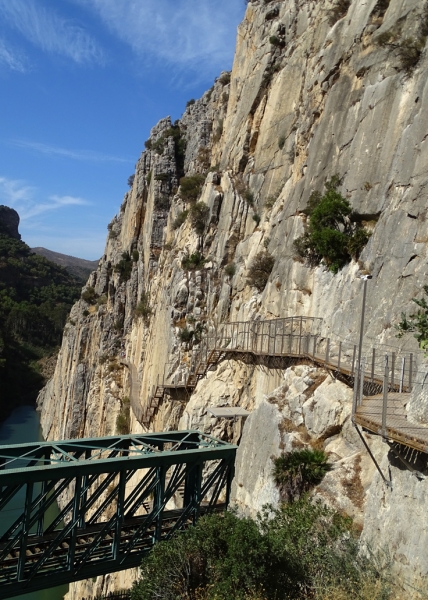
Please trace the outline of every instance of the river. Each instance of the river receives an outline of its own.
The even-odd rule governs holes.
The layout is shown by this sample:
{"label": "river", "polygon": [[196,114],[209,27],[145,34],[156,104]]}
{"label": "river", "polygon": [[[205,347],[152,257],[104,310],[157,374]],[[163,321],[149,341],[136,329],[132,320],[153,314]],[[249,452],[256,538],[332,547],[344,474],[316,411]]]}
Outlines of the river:
{"label": "river", "polygon": [[[0,424],[0,445],[15,444],[43,440],[38,413],[30,406],[21,406],[13,411],[9,418]],[[26,594],[16,597],[19,600],[61,600],[68,589],[67,584],[59,587]],[[11,508],[5,523],[0,521],[0,532],[4,532],[10,524],[11,518],[19,516],[19,511],[18,504],[24,505],[24,495],[17,499],[16,509]]]}

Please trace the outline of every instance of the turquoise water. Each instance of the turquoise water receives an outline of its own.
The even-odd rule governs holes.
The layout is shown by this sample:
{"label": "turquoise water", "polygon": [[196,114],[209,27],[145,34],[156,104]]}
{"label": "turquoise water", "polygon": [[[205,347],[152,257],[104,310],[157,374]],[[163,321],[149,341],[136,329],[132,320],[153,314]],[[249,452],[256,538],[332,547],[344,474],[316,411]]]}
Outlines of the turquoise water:
{"label": "turquoise water", "polygon": [[[0,423],[0,445],[24,443],[43,440],[38,413],[30,406],[23,406],[18,408],[2,423]],[[61,600],[68,589],[67,585],[26,594],[16,597],[19,600]],[[7,514],[2,515],[4,522],[0,521],[0,532],[4,532],[19,514],[19,505],[24,506],[24,496],[16,497],[16,508],[9,505]],[[52,518],[54,514],[49,515]]]}

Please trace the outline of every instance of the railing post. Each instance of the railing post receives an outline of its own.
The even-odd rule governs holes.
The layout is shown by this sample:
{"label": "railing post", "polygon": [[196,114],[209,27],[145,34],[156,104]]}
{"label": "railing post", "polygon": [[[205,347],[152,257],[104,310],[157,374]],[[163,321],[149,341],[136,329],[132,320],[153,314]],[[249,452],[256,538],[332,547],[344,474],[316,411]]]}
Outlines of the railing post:
{"label": "railing post", "polygon": [[317,336],[318,335],[314,335],[313,353],[313,355],[314,359],[316,355],[316,353]]}
{"label": "railing post", "polygon": [[403,357],[402,360],[402,364],[400,380],[399,393],[401,394],[403,390],[404,377],[405,371],[405,357]]}
{"label": "railing post", "polygon": [[284,355],[284,335],[285,325],[285,321],[283,318],[282,323],[282,331],[281,348],[281,355]]}
{"label": "railing post", "polygon": [[301,346],[302,332],[303,318],[301,315],[300,320],[299,337],[299,347],[298,354],[301,355]]}
{"label": "railing post", "polygon": [[386,425],[387,411],[388,389],[389,372],[388,365],[388,357],[389,356],[385,355],[385,362],[383,382],[383,393],[382,416],[382,436],[386,439]]}
{"label": "railing post", "polygon": [[372,348],[372,357],[371,374],[371,380],[373,383],[374,379],[375,363],[375,348]]}
{"label": "railing post", "polygon": [[409,391],[411,391],[412,385],[412,381],[413,357],[413,353],[410,353],[409,362]]}
{"label": "railing post", "polygon": [[395,369],[396,353],[394,352],[392,353],[391,366],[391,387],[393,391],[395,380]]}
{"label": "railing post", "polygon": [[352,368],[351,374],[355,376],[355,367],[356,349],[356,345],[354,345],[353,350]]}
{"label": "railing post", "polygon": [[365,365],[365,358],[363,358],[362,361],[360,368],[360,374],[359,395],[359,406],[363,405],[362,404],[363,392],[364,383]]}
{"label": "railing post", "polygon": [[356,374],[354,377],[353,393],[352,412],[352,417],[354,417],[357,408],[358,388],[360,378],[359,377],[359,365],[357,365],[356,368]]}
{"label": "railing post", "polygon": [[328,364],[329,360],[330,342],[330,338],[327,338],[326,351],[325,360],[325,364]]}

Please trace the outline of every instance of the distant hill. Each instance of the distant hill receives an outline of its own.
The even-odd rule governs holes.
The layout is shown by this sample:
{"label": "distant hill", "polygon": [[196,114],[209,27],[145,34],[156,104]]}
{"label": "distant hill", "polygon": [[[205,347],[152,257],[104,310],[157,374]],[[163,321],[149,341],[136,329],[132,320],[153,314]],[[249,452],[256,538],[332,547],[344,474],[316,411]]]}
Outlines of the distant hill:
{"label": "distant hill", "polygon": [[[33,252],[22,240],[18,230],[19,214],[13,209],[0,205],[0,421],[4,419],[14,407],[23,404],[34,404],[38,393],[44,383],[40,358],[51,356],[61,342],[63,329],[70,310],[74,302],[80,297],[82,285],[82,276],[77,277],[73,275],[61,265]],[[65,257],[80,263],[92,264],[92,262]],[[55,253],[51,255],[62,256]]]}
{"label": "distant hill", "polygon": [[99,261],[91,261],[82,259],[52,251],[42,247],[34,247],[36,248],[31,248],[32,252],[44,257],[53,262],[67,269],[69,273],[85,282],[91,272],[97,269]]}

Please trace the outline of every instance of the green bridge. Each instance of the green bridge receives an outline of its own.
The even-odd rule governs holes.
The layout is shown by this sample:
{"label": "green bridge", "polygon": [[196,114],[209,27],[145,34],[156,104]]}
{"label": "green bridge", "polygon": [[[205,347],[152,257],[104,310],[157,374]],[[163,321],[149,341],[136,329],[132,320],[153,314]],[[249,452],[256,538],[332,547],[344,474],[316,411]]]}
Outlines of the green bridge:
{"label": "green bridge", "polygon": [[[9,526],[0,539],[0,599],[7,598],[34,591],[137,566],[155,543],[193,525],[201,514],[225,509],[228,505],[237,447],[197,431],[174,431],[159,433],[0,446],[0,522]],[[11,507],[18,498],[23,498],[23,505],[17,520],[10,519]],[[52,516],[52,509],[58,503],[61,508],[58,515]]]}

